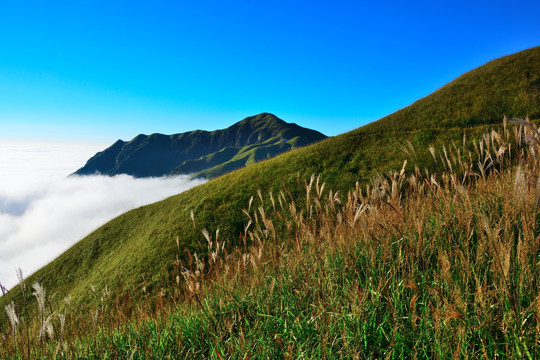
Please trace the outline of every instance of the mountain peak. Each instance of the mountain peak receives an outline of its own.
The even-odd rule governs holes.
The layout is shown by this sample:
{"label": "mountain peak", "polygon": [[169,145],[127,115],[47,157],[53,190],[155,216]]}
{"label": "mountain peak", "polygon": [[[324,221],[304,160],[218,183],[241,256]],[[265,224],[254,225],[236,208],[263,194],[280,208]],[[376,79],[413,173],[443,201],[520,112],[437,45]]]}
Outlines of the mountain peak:
{"label": "mountain peak", "polygon": [[212,131],[194,131],[170,135],[154,134],[148,136],[141,134],[128,142],[118,141],[106,150],[98,153],[88,161],[84,167],[78,170],[75,174],[80,175],[102,174],[106,175],[127,174],[139,177],[161,176],[176,174],[194,174],[198,176],[213,177],[257,161],[272,157],[293,148],[306,145],[326,138],[326,136],[316,131],[288,123],[270,113],[262,113],[244,119],[225,129]]}
{"label": "mountain peak", "polygon": [[249,126],[254,128],[258,130],[261,130],[265,128],[280,127],[286,127],[290,124],[279,118],[273,114],[264,112],[266,113],[262,113],[244,118],[244,119],[232,125],[230,128],[233,128],[237,126]]}

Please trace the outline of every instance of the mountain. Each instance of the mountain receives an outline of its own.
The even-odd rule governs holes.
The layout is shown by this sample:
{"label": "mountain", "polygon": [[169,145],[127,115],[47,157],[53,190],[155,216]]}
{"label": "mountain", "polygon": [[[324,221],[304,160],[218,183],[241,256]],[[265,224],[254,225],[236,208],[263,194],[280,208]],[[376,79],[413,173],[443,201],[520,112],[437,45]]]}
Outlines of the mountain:
{"label": "mountain", "polygon": [[258,115],[249,117],[225,129],[211,132],[200,130],[171,135],[155,134],[137,136],[129,142],[119,140],[111,146],[88,160],[85,166],[75,172],[76,175],[102,174],[106,175],[127,174],[137,177],[155,177],[180,174],[192,174],[196,177],[214,177],[261,160],[269,158],[294,148],[304,146],[327,138],[319,132],[288,123],[269,113],[263,113]]}
{"label": "mountain", "polygon": [[[255,163],[211,180],[188,191],[156,203],[133,210],[111,221],[95,231],[27,279],[27,288],[37,279],[45,286],[53,303],[60,304],[65,295],[71,294],[74,303],[92,301],[94,295],[89,290],[91,285],[99,289],[116,284],[119,280],[144,282],[146,289],[168,288],[175,273],[174,261],[180,256],[181,260],[187,260],[187,251],[204,254],[206,242],[201,234],[203,228],[212,232],[219,228],[221,239],[229,238],[230,244],[242,244],[241,238],[247,219],[242,211],[257,192],[278,194],[285,187],[292,195],[305,192],[304,181],[314,174],[320,174],[327,187],[342,193],[354,187],[356,181],[366,184],[374,173],[400,168],[407,156],[401,148],[409,141],[415,149],[414,161],[409,161],[408,171],[415,165],[424,166],[424,159],[429,157],[428,145],[461,140],[464,134],[471,137],[481,134],[491,126],[501,124],[503,116],[540,118],[540,46],[492,61],[461,76],[430,95],[395,113],[353,131],[304,147],[287,152],[269,160]],[[16,300],[21,294],[18,286],[11,291]],[[0,301],[1,309],[11,300],[4,296]],[[194,215],[195,223],[191,221],[191,211]]]}

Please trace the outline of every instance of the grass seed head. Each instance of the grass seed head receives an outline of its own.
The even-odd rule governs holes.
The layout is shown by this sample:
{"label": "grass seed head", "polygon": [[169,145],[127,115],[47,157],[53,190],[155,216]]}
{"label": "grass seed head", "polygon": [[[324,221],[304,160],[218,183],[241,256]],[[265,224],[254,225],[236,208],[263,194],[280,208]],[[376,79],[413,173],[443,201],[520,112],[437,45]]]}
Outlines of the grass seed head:
{"label": "grass seed head", "polygon": [[42,317],[45,313],[45,308],[46,294],[45,290],[39,282],[35,282],[32,287],[34,290],[34,295],[36,298],[38,306],[39,311]]}
{"label": "grass seed head", "polygon": [[20,285],[21,291],[23,295],[23,298],[26,298],[26,289],[23,276],[22,269],[19,267],[16,271],[18,280]]}
{"label": "grass seed head", "polygon": [[12,301],[11,303],[6,306],[5,309],[9,320],[13,330],[14,334],[16,333],[16,330],[19,324],[19,318],[17,314],[16,307]]}

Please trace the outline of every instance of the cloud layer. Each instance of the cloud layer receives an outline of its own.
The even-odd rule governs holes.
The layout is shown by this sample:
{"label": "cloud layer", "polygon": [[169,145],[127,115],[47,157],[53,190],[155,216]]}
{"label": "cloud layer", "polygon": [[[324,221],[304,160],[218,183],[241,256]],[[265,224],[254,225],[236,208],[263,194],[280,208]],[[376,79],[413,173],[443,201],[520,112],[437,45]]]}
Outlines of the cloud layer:
{"label": "cloud layer", "polygon": [[65,176],[83,164],[72,166],[88,158],[89,149],[71,144],[59,146],[19,144],[12,146],[0,146],[0,283],[9,288],[17,283],[15,270],[20,267],[26,277],[45,265],[86,235],[113,218],[131,209],[160,200],[186,190],[203,182],[203,180],[192,180],[184,176],[164,178],[138,179],[125,175],[111,177],[101,176],[79,177]]}

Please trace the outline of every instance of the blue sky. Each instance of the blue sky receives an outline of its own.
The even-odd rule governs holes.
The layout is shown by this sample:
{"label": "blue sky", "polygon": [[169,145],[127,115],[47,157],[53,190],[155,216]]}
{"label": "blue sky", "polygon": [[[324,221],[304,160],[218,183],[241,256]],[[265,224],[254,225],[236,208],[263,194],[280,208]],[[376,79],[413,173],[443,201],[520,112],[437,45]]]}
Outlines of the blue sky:
{"label": "blue sky", "polygon": [[0,139],[34,139],[83,140],[111,142],[119,138],[127,140],[139,133],[174,133],[198,129],[224,128],[247,116],[269,111],[288,121],[316,129],[330,135],[346,132],[395,111],[430,93],[463,73],[498,57],[540,45],[540,28],[534,17],[540,13],[540,1],[447,1],[443,2],[365,1],[196,0],[184,1],[30,1],[0,0]]}

